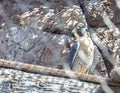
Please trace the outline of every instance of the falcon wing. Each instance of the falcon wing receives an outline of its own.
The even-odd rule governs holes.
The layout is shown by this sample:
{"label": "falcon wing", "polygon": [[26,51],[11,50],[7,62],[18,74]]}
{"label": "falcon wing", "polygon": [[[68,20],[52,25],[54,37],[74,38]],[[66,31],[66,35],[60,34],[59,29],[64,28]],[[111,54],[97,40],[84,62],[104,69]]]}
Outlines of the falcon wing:
{"label": "falcon wing", "polygon": [[68,55],[67,61],[70,68],[72,68],[72,64],[75,58],[79,48],[80,47],[80,43],[78,41],[74,41],[70,49],[70,51]]}

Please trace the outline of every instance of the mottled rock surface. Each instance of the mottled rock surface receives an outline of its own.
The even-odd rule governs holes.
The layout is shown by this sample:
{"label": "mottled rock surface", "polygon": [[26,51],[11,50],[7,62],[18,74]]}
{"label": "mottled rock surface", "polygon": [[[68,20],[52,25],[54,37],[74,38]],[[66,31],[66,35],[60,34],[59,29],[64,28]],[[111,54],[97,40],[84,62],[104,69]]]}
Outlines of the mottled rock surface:
{"label": "mottled rock surface", "polygon": [[118,62],[120,62],[120,29],[119,31],[120,15],[119,17],[120,13],[119,14],[120,10],[117,4],[118,2],[119,4],[118,0],[83,0],[85,1],[80,0],[82,3],[83,10],[86,12],[84,13],[86,18],[87,23],[92,27],[94,28],[97,33],[97,34],[102,42],[103,43],[108,47],[109,51],[112,55],[113,58]]}
{"label": "mottled rock surface", "polygon": [[104,93],[99,84],[90,83],[82,81],[81,81],[70,79],[59,77],[55,77],[43,75],[37,74],[33,74],[20,71],[9,69],[0,68],[0,93]]}
{"label": "mottled rock surface", "polygon": [[103,12],[103,11],[107,12],[108,15],[113,23],[119,27],[120,22],[119,17],[120,19],[120,12],[119,14],[120,10],[115,1],[119,1],[117,0],[84,0],[83,3],[86,8],[87,8],[86,17],[87,21],[91,26],[96,28],[97,27],[104,27],[106,26],[104,22],[102,17],[101,16]]}
{"label": "mottled rock surface", "polygon": [[[86,16],[87,21],[90,26],[94,27],[99,37],[102,41],[108,48],[113,57],[116,61],[120,62],[120,34],[116,33],[115,29],[109,29],[105,24],[100,14],[101,12],[101,7],[103,7],[103,10],[107,12],[108,15],[115,25],[119,26],[120,21],[119,14],[119,7],[116,6],[115,0],[102,0],[103,2],[100,0],[84,0],[88,10],[86,15],[84,16],[81,8],[79,8],[78,2],[74,0],[69,1],[67,0],[10,0],[0,0],[0,58],[15,61],[21,61],[29,64],[33,64],[52,67],[65,69],[67,56],[69,51],[70,44],[75,38],[69,36],[69,32],[71,32],[74,28],[79,27],[85,31],[87,28],[87,24],[85,18]],[[24,73],[24,72],[0,68],[0,77],[1,79],[0,84],[1,90],[0,88],[1,93],[18,93],[26,91],[29,93],[41,93],[42,90],[45,93],[70,93],[74,92],[83,93],[97,93],[96,90],[100,85],[93,84],[74,80],[70,79],[65,79],[61,78],[60,83],[63,79],[65,83],[57,84],[60,78],[54,77],[50,77],[48,78],[56,78],[50,85],[48,81],[44,82],[46,80],[47,76],[43,76],[34,74]],[[107,72],[101,54],[96,47],[95,53],[96,57],[95,56],[94,62],[93,69],[91,69],[91,74],[98,75],[106,77]],[[116,87],[115,93],[119,93]],[[53,89],[53,86],[56,86],[56,90]],[[41,85],[40,86],[40,82],[43,82]],[[21,88],[19,91],[19,86]],[[104,93],[103,91],[99,93]],[[4,91],[4,87],[6,87]]]}
{"label": "mottled rock surface", "polygon": [[[7,1],[9,2],[2,1],[0,5],[0,16],[1,20],[0,25],[1,25],[0,34],[1,35],[0,40],[0,53],[1,53],[0,57],[4,59],[8,59],[8,60],[25,62],[25,63],[41,65],[46,66],[58,68],[65,68],[66,62],[67,57],[70,46],[70,44],[74,38],[69,36],[69,33],[75,28],[81,27],[81,29],[85,31],[87,28],[87,24],[84,16],[80,7],[73,1],[56,1],[45,1],[47,0],[39,1],[31,0],[29,1],[15,0],[11,1]],[[94,61],[97,62],[101,64],[102,60],[98,59]],[[95,58],[101,58],[101,56],[97,54],[96,56],[98,56]],[[97,74],[99,73],[95,73],[93,74]],[[107,74],[103,74],[101,75],[105,75]]]}

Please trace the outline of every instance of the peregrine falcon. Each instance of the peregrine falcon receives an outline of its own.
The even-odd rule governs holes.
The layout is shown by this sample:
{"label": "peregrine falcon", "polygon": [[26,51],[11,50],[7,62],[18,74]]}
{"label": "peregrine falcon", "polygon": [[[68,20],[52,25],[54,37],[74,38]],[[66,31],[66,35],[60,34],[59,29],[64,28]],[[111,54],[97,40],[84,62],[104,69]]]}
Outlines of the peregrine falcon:
{"label": "peregrine falcon", "polygon": [[70,52],[69,53],[67,62],[68,62],[70,68],[74,71],[81,73],[89,73],[90,70],[93,62],[94,56],[94,45],[92,41],[87,33],[88,32],[84,32],[82,36],[78,34],[78,32],[76,29],[71,32],[74,34],[74,35],[76,39],[73,43],[70,49]]}

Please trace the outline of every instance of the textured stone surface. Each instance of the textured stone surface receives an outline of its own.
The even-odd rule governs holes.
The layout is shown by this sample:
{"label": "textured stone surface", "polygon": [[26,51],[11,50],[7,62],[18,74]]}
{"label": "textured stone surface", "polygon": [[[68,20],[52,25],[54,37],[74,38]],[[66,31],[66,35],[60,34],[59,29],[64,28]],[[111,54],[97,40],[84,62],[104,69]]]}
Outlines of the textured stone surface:
{"label": "textured stone surface", "polygon": [[[64,68],[66,61],[68,52],[70,47],[70,43],[72,42],[73,38],[66,35],[67,32],[71,32],[75,27],[81,27],[83,31],[88,28],[85,19],[85,18],[78,5],[78,2],[74,0],[69,1],[63,0],[39,0],[41,1],[35,0],[10,0],[8,1],[0,0],[0,58],[17,61],[21,61],[27,63],[47,66],[59,68]],[[70,93],[78,91],[81,93],[86,93],[92,91],[91,93],[97,93],[96,90],[97,89],[96,84],[90,84],[88,83],[75,81],[71,79],[71,81],[66,79],[62,86],[61,83],[64,79],[60,80],[56,80],[54,81],[58,83],[60,81],[60,84],[53,83],[51,85],[47,82],[43,83],[47,77],[26,73],[24,76],[24,72],[21,72],[7,69],[3,71],[3,67],[0,71],[1,73],[1,93],[18,93],[26,91],[29,93],[33,93],[31,92],[38,93],[44,91],[43,93],[52,93],[57,92],[52,88],[55,84],[58,93],[62,91],[62,93]],[[102,40],[105,45],[107,45],[114,58],[118,61],[120,61],[120,40],[119,33],[117,36],[114,30],[111,31],[107,28],[98,28],[101,26],[105,26],[99,13],[95,15],[96,11],[94,11],[94,5],[93,4],[92,10],[87,13],[91,13],[86,16],[86,17],[89,24],[93,27],[98,27],[96,30],[100,39]],[[97,51],[93,68],[91,71],[92,74],[106,76],[106,69],[102,58],[100,52],[96,50]],[[115,24],[119,25],[119,11],[115,4],[114,0],[109,0],[112,4],[112,6],[109,2],[105,3],[107,6],[105,5],[104,9],[108,8],[107,12]],[[96,4],[96,0],[88,0],[92,3],[87,2],[91,7],[91,3],[96,5],[99,6],[100,0]],[[38,77],[42,77],[40,81],[42,85],[35,83]],[[12,89],[11,83],[13,84],[14,88]],[[116,12],[113,17],[113,11]],[[12,77],[15,79],[11,80],[11,78]],[[5,90],[2,89],[6,86]],[[117,93],[117,87],[115,92]],[[13,92],[14,89],[17,92]],[[52,76],[49,80],[51,81]],[[110,11],[108,10],[110,6]],[[19,86],[21,88],[19,91]],[[83,1],[89,1],[85,0]],[[30,75],[30,80],[29,78]]]}
{"label": "textured stone surface", "polygon": [[[6,59],[16,61],[20,61],[22,62],[35,64],[59,68],[65,68],[66,61],[71,42],[72,42],[73,38],[66,35],[67,33],[71,32],[74,28],[79,27],[83,30],[87,29],[87,26],[84,15],[78,5],[73,5],[76,3],[73,1],[65,1],[63,0],[63,2],[58,0],[58,2],[52,1],[38,1],[32,0],[25,2],[27,1],[18,0],[15,0],[6,2],[2,1],[0,5],[0,17],[2,21],[0,23],[1,27],[0,32],[1,37],[0,38],[0,57]],[[8,11],[6,10],[11,9]],[[100,62],[99,58],[98,61]]]}
{"label": "textured stone surface", "polygon": [[111,20],[115,25],[119,26],[120,20],[119,21],[120,17],[119,15],[120,15],[119,11],[120,12],[119,8],[117,6],[115,1],[117,0],[84,0],[83,3],[84,5],[87,9],[86,15],[87,21],[91,26],[96,28],[97,27],[105,27],[106,26],[104,22],[103,23],[103,18],[101,16],[103,11],[106,11],[109,16]]}
{"label": "textured stone surface", "polygon": [[90,83],[89,83],[81,81],[70,79],[59,77],[54,77],[48,76],[37,74],[33,74],[20,71],[9,69],[0,68],[0,92],[3,93],[75,93],[73,92],[82,93],[104,93],[100,86],[101,85]]}
{"label": "textured stone surface", "polygon": [[101,40],[104,44],[105,45],[108,47],[109,51],[112,55],[114,59],[116,59],[117,62],[120,62],[120,34],[115,34],[115,31],[113,30],[111,30],[107,28],[97,28],[96,30],[98,33],[98,35]]}

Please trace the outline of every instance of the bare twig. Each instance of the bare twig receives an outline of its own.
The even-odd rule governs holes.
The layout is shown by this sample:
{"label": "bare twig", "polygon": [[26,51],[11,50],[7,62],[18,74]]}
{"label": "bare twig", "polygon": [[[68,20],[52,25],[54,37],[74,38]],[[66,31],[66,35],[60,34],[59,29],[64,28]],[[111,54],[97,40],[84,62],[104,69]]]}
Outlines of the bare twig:
{"label": "bare twig", "polygon": [[[0,67],[11,68],[11,69],[15,69],[28,72],[33,73],[42,74],[54,76],[67,78],[71,78],[76,79],[77,76],[77,79],[83,81],[96,83],[100,84],[101,82],[102,81],[107,80],[105,78],[98,76],[83,74],[71,71],[67,71],[59,69],[47,67],[34,65],[30,64],[26,64],[21,62],[7,61],[9,60],[0,59]],[[109,82],[108,80],[108,84],[112,86],[120,86],[120,85],[119,83]]]}

